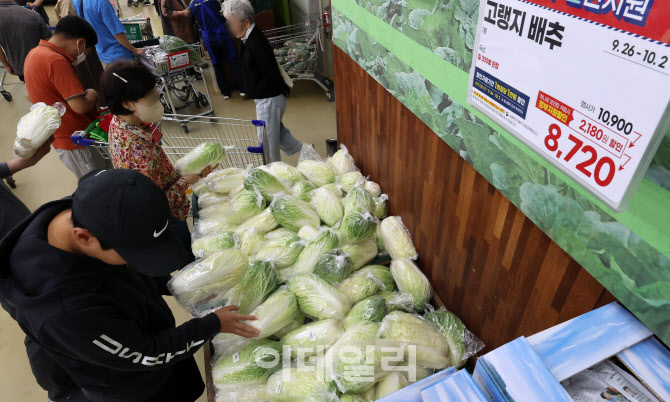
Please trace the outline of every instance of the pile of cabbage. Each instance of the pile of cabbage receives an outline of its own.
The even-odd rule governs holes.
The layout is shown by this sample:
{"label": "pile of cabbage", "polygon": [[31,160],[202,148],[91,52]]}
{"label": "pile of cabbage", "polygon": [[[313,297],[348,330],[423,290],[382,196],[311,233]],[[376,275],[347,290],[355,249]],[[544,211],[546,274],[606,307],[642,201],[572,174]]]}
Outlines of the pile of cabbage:
{"label": "pile of cabbage", "polygon": [[192,250],[198,260],[179,271],[169,283],[170,290],[180,304],[195,316],[202,316],[224,305],[238,305],[241,313],[254,315],[259,319],[248,323],[260,330],[260,337],[251,339],[229,334],[218,334],[213,341],[215,351],[212,373],[219,401],[373,401],[449,366],[462,367],[467,359],[483,347],[454,313],[431,307],[432,289],[429,281],[416,264],[418,254],[408,231],[399,216],[388,216],[387,198],[378,184],[363,177],[345,146],[327,160],[322,160],[310,146],[305,146],[297,168],[282,162],[245,169],[230,168],[215,171],[194,186],[199,212],[195,224]]}

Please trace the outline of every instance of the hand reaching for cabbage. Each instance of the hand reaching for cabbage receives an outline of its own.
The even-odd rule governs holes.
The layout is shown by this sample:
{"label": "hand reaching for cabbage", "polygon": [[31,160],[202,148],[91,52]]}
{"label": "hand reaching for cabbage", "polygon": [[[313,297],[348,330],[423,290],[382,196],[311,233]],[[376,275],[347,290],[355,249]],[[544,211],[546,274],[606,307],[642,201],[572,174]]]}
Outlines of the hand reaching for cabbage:
{"label": "hand reaching for cabbage", "polygon": [[186,175],[183,176],[187,181],[190,185],[194,184],[200,180],[201,178],[205,178],[206,177],[211,173],[212,173],[214,169],[215,168],[211,166],[207,166],[200,174],[196,174]]}
{"label": "hand reaching for cabbage", "polygon": [[243,323],[243,321],[257,320],[256,316],[239,314],[235,312],[241,308],[231,305],[219,309],[214,312],[219,318],[221,325],[221,333],[229,333],[248,338],[252,338],[256,337],[260,334],[259,330],[255,328]]}

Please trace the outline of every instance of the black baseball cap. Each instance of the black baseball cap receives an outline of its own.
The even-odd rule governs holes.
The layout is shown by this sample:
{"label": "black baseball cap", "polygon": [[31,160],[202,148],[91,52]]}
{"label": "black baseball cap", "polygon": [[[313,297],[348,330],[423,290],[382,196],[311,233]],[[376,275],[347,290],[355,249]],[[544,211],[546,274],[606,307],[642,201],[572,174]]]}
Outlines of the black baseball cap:
{"label": "black baseball cap", "polygon": [[134,269],[148,276],[164,276],[190,263],[189,256],[171,224],[171,213],[166,195],[151,179],[136,171],[125,169],[95,170],[80,179],[78,187],[73,196],[73,213],[85,228],[93,235],[113,249]]}

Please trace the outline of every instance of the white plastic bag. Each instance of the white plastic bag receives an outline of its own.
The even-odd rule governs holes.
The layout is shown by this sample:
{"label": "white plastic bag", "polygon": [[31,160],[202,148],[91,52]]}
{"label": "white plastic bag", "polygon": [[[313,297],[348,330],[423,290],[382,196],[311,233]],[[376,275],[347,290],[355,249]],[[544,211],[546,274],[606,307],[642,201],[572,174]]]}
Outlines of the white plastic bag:
{"label": "white plastic bag", "polygon": [[17,126],[17,135],[13,147],[14,155],[21,158],[28,158],[32,156],[40,146],[42,146],[61,125],[61,116],[65,113],[66,109],[61,103],[57,103],[53,106],[49,106],[43,103],[38,103],[31,106],[31,111],[22,117]]}

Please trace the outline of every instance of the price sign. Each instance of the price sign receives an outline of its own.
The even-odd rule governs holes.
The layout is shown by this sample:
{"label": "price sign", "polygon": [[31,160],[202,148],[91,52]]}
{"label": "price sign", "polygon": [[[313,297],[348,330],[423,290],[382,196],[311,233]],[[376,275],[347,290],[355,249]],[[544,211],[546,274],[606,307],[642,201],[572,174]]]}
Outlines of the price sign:
{"label": "price sign", "polygon": [[191,64],[189,53],[189,50],[185,50],[178,52],[167,55],[168,62],[168,66],[169,70],[172,70],[185,67],[192,65]]}
{"label": "price sign", "polygon": [[670,123],[670,47],[666,44],[568,14],[520,0],[482,0],[471,73],[468,102],[508,131],[616,211],[623,211],[630,201]]}
{"label": "price sign", "polygon": [[130,41],[139,41],[143,40],[143,38],[140,24],[135,23],[133,24],[124,24],[126,38]]}

